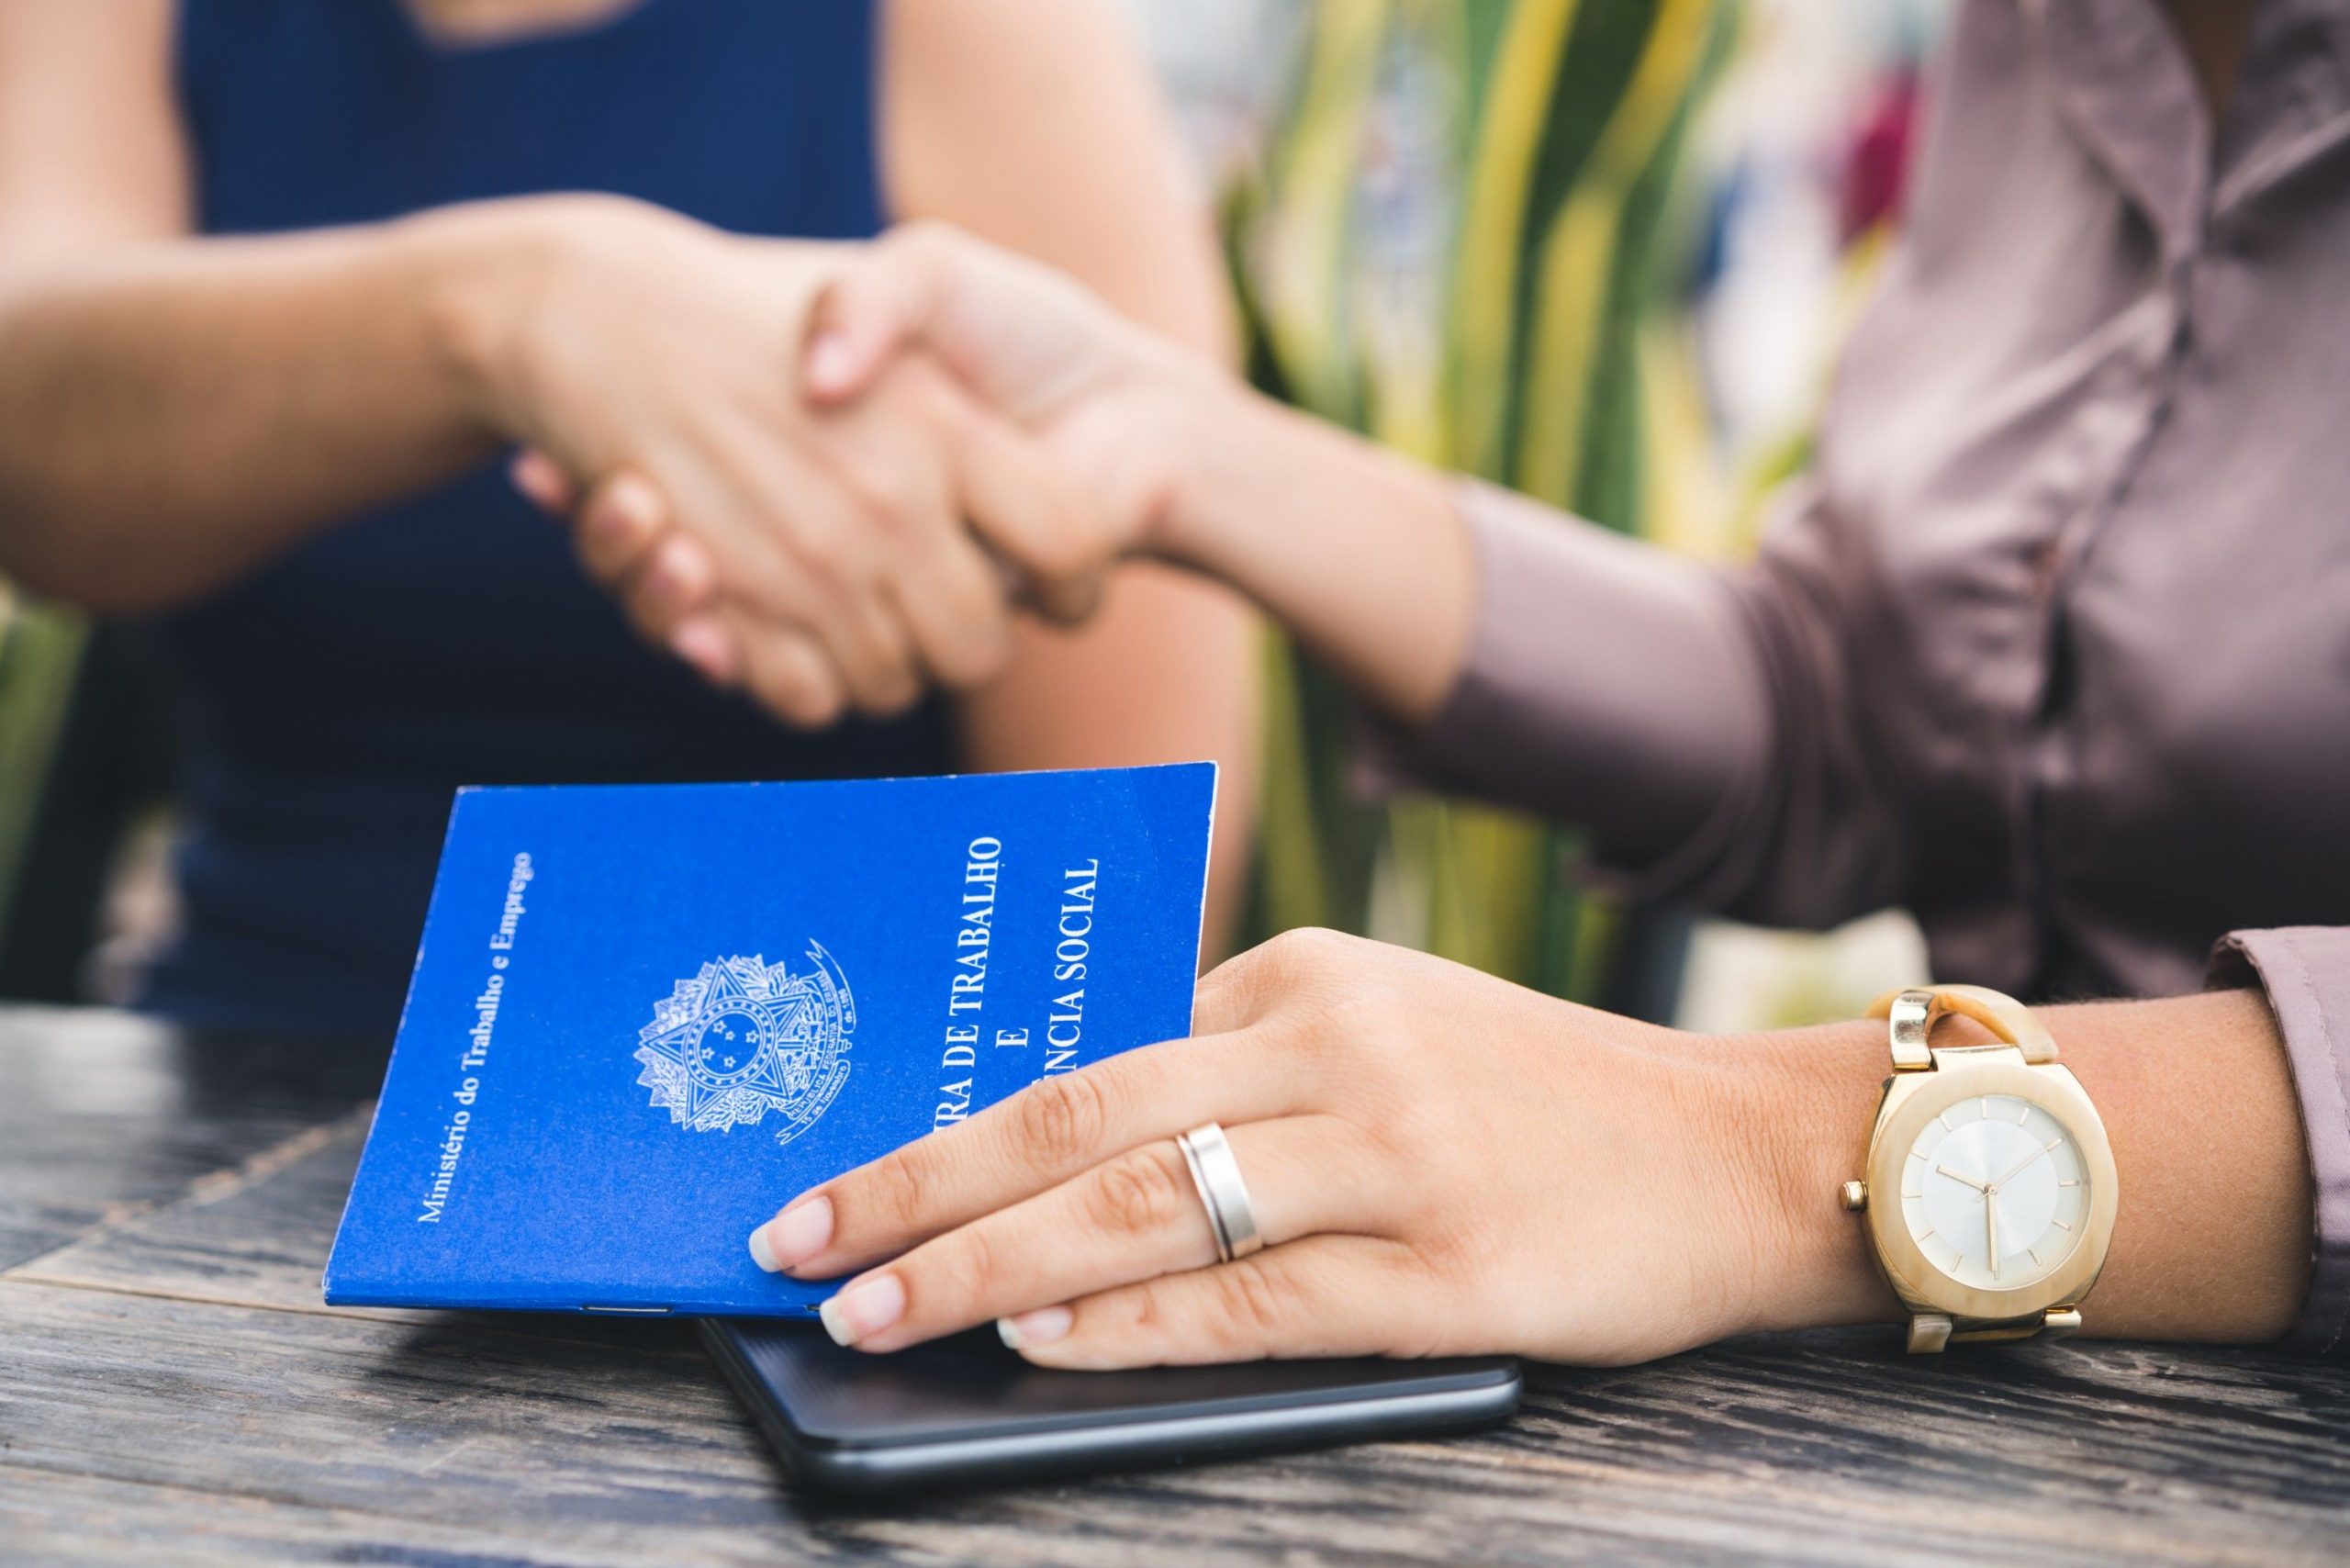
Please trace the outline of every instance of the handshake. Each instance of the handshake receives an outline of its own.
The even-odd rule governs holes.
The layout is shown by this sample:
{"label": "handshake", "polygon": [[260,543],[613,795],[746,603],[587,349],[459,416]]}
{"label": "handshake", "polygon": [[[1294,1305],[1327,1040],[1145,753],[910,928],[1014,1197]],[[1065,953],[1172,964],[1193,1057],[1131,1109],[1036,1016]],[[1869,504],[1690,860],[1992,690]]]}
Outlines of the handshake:
{"label": "handshake", "polygon": [[632,204],[578,201],[567,206],[484,362],[497,424],[518,439],[514,482],[540,508],[570,520],[577,557],[648,641],[798,727],[903,711],[933,689],[963,689],[992,678],[1009,658],[1011,617],[1021,607],[1062,622],[1084,619],[1119,557],[1157,550],[1179,476],[1174,458],[1187,399],[1219,381],[1217,369],[1125,320],[1064,275],[940,226],[909,226],[863,246],[735,238]]}

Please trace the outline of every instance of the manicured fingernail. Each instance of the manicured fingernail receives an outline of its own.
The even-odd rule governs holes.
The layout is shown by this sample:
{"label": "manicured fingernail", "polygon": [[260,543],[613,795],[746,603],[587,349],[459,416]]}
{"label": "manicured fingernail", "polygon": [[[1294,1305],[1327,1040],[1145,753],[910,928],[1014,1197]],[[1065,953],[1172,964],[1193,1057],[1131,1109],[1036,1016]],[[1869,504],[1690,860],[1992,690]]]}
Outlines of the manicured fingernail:
{"label": "manicured fingernail", "polygon": [[851,1286],[820,1305],[820,1316],[829,1336],[840,1346],[855,1345],[897,1322],[905,1309],[905,1288],[894,1274],[882,1274]]}
{"label": "manicured fingernail", "polygon": [[849,382],[854,367],[854,353],[848,338],[838,330],[825,329],[818,331],[810,342],[805,359],[806,377],[811,387],[819,392],[838,391]]}
{"label": "manicured fingernail", "polygon": [[1021,1350],[1050,1345],[1065,1338],[1073,1325],[1073,1311],[1066,1305],[1056,1305],[998,1320],[998,1332],[1003,1343],[1012,1350]]}
{"label": "manicured fingernail", "polygon": [[820,1196],[786,1207],[777,1217],[752,1232],[751,1249],[755,1260],[769,1272],[789,1270],[821,1251],[830,1242],[834,1226],[833,1207],[828,1198]]}

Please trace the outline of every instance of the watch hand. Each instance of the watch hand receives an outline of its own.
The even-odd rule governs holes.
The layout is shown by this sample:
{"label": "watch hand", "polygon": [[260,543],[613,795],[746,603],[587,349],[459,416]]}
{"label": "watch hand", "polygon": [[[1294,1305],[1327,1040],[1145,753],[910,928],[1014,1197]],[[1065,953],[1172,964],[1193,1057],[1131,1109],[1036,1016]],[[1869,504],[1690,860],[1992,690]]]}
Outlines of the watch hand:
{"label": "watch hand", "polygon": [[1986,1188],[1986,1244],[1990,1271],[1995,1279],[1998,1276],[1999,1253],[1996,1227],[1997,1200],[1995,1183]]}
{"label": "watch hand", "polygon": [[2026,1169],[2049,1150],[2044,1147],[2037,1149],[1986,1185],[1990,1188],[1996,1188],[2004,1184]]}
{"label": "watch hand", "polygon": [[1987,1193],[1991,1184],[1976,1181],[1953,1170],[1945,1165],[1937,1165],[1935,1169],[1938,1174],[1949,1177],[1981,1192]]}

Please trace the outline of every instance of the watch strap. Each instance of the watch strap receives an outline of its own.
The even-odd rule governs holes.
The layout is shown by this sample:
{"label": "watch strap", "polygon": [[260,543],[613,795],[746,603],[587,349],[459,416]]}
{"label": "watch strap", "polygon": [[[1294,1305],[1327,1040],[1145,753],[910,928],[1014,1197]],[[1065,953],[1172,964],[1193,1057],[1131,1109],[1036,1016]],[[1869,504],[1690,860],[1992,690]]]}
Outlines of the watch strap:
{"label": "watch strap", "polygon": [[2080,1330],[2083,1317],[2076,1306],[2066,1305],[2019,1318],[2001,1321],[1958,1318],[1947,1314],[1926,1312],[1913,1314],[1909,1325],[1908,1349],[1910,1353],[1937,1353],[1952,1343],[2013,1341],[2039,1337],[2062,1338]]}
{"label": "watch strap", "polygon": [[[2003,993],[1982,987],[1953,984],[1897,989],[1880,997],[1869,1008],[1869,1016],[1888,1020],[1893,1065],[1897,1073],[1930,1070],[1938,1066],[1937,1057],[2014,1049],[2031,1065],[2055,1064],[2059,1056],[2053,1038],[2027,1007]],[[2076,1305],[2068,1303],[2009,1320],[1971,1319],[1931,1311],[1912,1312],[1907,1345],[1911,1353],[1936,1353],[1952,1344],[2020,1340],[2039,1337],[2061,1337],[2079,1330],[2082,1319]],[[1998,1045],[1933,1048],[1930,1040],[1935,1024],[1951,1014],[1971,1018],[1994,1034]]]}
{"label": "watch strap", "polygon": [[2053,1037],[2027,1007],[2002,993],[1981,987],[1953,984],[1907,988],[1886,993],[1871,1005],[1869,1016],[1889,1019],[1893,1062],[1896,1071],[1929,1070],[1934,1064],[1930,1040],[1933,1025],[1941,1017],[1953,1014],[1969,1017],[1991,1031],[2003,1045],[2020,1049],[2028,1064],[2040,1065],[2056,1062],[2059,1054]]}

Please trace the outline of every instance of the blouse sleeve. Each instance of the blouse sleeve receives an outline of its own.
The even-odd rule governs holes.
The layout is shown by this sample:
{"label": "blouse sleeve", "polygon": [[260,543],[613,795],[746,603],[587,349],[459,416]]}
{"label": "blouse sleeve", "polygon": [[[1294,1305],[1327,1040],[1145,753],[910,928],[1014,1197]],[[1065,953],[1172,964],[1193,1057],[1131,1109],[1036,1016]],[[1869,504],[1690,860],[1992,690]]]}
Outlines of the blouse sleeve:
{"label": "blouse sleeve", "polygon": [[[1828,516],[1808,505],[1773,532],[1753,568],[1725,573],[1662,554],[1505,492],[1468,485],[1460,500],[1477,553],[1481,603],[1464,674],[1438,717],[1414,732],[1372,731],[1371,770],[1389,783],[1415,778],[1528,807],[1588,827],[1600,868],[1650,892],[1670,892],[1774,924],[1825,924],[1893,902],[1899,887],[1901,839],[1886,775],[1853,693],[1869,640],[1856,605],[1864,587]],[[2303,1118],[2315,1194],[2314,1270],[2296,1342],[2321,1354],[2350,1352],[2350,926],[2233,932],[2213,957],[2214,983],[2262,986],[2280,1026]]]}
{"label": "blouse sleeve", "polygon": [[2212,978],[2218,984],[2258,984],[2265,991],[2279,1028],[2298,1097],[2311,1169],[2316,1219],[2311,1285],[2292,1343],[2318,1354],[2339,1354],[2350,1350],[2344,1332],[2350,1328],[2350,928],[2289,927],[2232,933],[2221,942],[2213,957]]}
{"label": "blouse sleeve", "polygon": [[1596,872],[1640,896],[1674,896],[1769,924],[1825,926],[1892,902],[1898,887],[1897,837],[1881,770],[1872,765],[1852,717],[1843,614],[1852,577],[1828,521],[1807,505],[1774,530],[1755,567],[1727,573],[1610,532],[1507,491],[1467,482],[1459,496],[1477,557],[1480,602],[1465,669],[1439,715],[1414,732],[1371,731],[1370,773],[1381,784],[1417,781],[1524,807],[1587,829]]}

